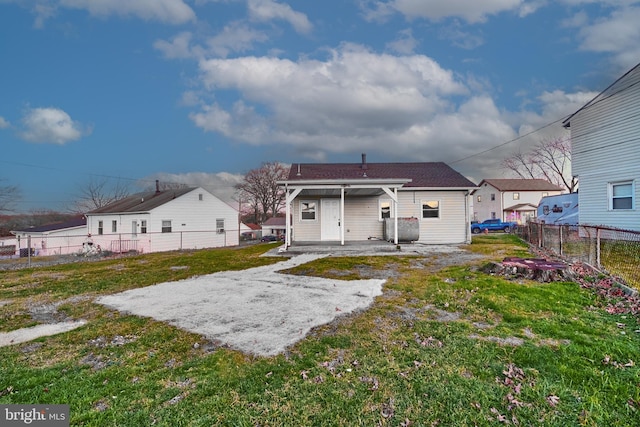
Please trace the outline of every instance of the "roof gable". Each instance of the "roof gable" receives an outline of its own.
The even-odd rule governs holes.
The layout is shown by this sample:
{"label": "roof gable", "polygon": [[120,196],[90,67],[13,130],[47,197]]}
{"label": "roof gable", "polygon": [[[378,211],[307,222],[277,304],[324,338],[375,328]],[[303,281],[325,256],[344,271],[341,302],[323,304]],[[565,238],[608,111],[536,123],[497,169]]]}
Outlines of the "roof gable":
{"label": "roof gable", "polygon": [[542,179],[483,179],[479,185],[480,187],[484,183],[491,185],[500,191],[562,191],[563,188]]}
{"label": "roof gable", "polygon": [[153,191],[138,193],[89,212],[86,214],[106,214],[123,213],[146,212],[165,204],[196,189],[193,186],[189,188],[173,189],[161,191]]}
{"label": "roof gable", "polygon": [[582,111],[603,100],[623,91],[628,88],[637,84],[640,80],[640,63],[637,64],[591,100],[563,121],[563,126],[568,128],[573,117]]}
{"label": "roof gable", "polygon": [[462,188],[476,188],[475,184],[443,162],[388,163],[362,163],[307,164],[292,164],[287,181],[323,181],[375,179],[410,179],[411,181],[404,185],[405,188],[410,187],[414,188],[418,187],[431,188],[437,187]]}

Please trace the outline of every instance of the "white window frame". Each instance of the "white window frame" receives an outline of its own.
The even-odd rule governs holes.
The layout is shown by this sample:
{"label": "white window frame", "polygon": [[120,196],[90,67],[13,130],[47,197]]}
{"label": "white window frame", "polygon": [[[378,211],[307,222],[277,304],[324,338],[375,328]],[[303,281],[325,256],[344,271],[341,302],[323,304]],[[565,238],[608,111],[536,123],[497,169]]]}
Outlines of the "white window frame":
{"label": "white window frame", "polygon": [[387,204],[388,203],[389,214],[388,218],[394,218],[393,202],[392,199],[388,199],[387,198],[383,199],[378,199],[378,211],[379,221],[382,221],[386,218],[382,215],[383,204]]}
{"label": "white window frame", "polygon": [[[635,210],[635,180],[624,181],[612,182],[608,183],[608,209],[611,211],[628,211]],[[631,194],[628,196],[614,196],[614,186],[631,186]],[[631,198],[631,208],[614,208],[614,199]]]}
{"label": "white window frame", "polygon": [[224,222],[225,222],[224,218],[220,218],[216,219],[216,232],[219,234],[224,233],[225,229],[225,225]]}
{"label": "white window frame", "polygon": [[514,192],[513,195],[513,200],[520,200],[520,192]]}
{"label": "white window frame", "polygon": [[146,234],[147,232],[147,220],[141,220],[141,229],[140,233],[142,234]]}
{"label": "white window frame", "polygon": [[112,233],[117,233],[117,220],[112,220],[112,225],[111,230],[112,228]]}
{"label": "white window frame", "polygon": [[[422,199],[420,205],[420,216],[421,220],[430,220],[432,221],[441,219],[442,203],[440,199]],[[437,217],[424,217],[424,205],[430,202],[437,202],[438,206],[437,211],[438,214]]]}
{"label": "white window frame", "polygon": [[[161,232],[164,233],[171,233],[172,231],[172,221],[170,220],[161,220]],[[164,224],[167,223],[168,223],[168,227]],[[165,229],[169,228],[168,229],[168,230]]]}
{"label": "white window frame", "polygon": [[[300,209],[300,215],[299,217],[301,222],[314,222],[318,220],[318,206],[319,204],[317,200],[301,200],[299,205]],[[303,208],[304,205],[308,205],[312,203],[314,207],[313,210],[314,217],[312,218],[303,218],[303,213],[305,213],[304,209]]]}
{"label": "white window frame", "polygon": [[102,220],[99,220],[98,223],[98,235],[103,235],[104,233],[104,228],[103,224],[104,224]]}

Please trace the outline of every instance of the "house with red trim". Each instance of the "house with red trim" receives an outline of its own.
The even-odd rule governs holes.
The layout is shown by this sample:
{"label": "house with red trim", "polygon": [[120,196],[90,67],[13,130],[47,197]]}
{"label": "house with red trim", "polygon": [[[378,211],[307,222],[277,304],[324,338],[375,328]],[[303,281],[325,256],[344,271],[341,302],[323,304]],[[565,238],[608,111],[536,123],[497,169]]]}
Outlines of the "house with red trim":
{"label": "house with red trim", "polygon": [[[363,153],[361,163],[335,163],[329,164],[297,163],[292,165],[287,179],[278,183],[286,192],[285,213],[287,247],[298,242],[331,242],[343,245],[347,242],[375,240],[385,240],[397,243],[404,240],[428,244],[457,244],[470,242],[470,193],[478,186],[443,162],[386,163],[368,163]],[[406,228],[410,229],[405,233],[411,237],[402,239]]]}

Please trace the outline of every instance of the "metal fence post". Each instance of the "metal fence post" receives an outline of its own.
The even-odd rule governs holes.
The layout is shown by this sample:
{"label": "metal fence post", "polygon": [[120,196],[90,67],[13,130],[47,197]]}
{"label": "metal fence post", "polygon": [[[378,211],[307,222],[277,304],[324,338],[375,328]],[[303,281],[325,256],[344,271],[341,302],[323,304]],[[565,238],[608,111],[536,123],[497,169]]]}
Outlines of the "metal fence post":
{"label": "metal fence post", "polygon": [[559,251],[560,255],[563,255],[563,234],[562,236],[563,225],[559,225],[558,229],[559,231]]}
{"label": "metal fence post", "polygon": [[597,227],[596,232],[596,264],[600,269],[601,265],[601,229]]}

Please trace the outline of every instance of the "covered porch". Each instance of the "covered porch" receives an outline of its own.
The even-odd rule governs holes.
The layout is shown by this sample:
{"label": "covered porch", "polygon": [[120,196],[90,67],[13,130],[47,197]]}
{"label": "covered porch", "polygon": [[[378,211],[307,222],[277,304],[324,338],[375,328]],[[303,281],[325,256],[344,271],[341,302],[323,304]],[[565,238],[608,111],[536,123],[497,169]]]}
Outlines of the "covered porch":
{"label": "covered porch", "polygon": [[[312,225],[322,233],[320,238],[312,241],[295,242],[295,244],[316,244],[344,246],[346,225],[345,206],[347,201],[385,196],[390,200],[389,217],[394,223],[393,244],[398,245],[398,189],[409,183],[412,179],[374,179],[366,178],[361,179],[299,180],[291,180],[279,183],[285,190],[286,229],[293,232],[286,232],[285,246],[288,250],[294,242],[292,240],[295,235],[295,225],[305,220],[304,214],[308,216],[307,220],[316,222]],[[318,204],[312,208],[306,205],[308,211],[299,213],[300,221],[292,221],[292,207],[296,199],[309,199]],[[362,238],[358,242],[386,244],[392,247],[389,243],[378,239],[371,242],[366,238]],[[353,224],[358,218],[351,217],[347,219]]]}

